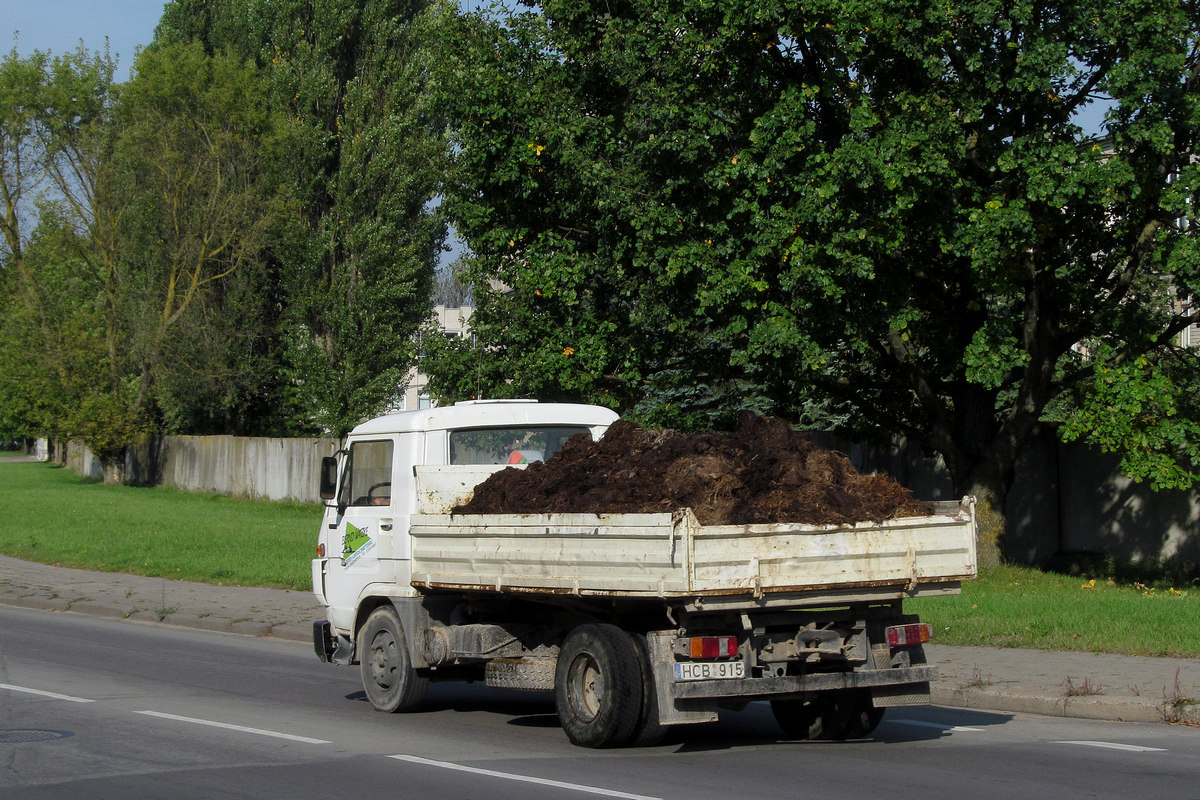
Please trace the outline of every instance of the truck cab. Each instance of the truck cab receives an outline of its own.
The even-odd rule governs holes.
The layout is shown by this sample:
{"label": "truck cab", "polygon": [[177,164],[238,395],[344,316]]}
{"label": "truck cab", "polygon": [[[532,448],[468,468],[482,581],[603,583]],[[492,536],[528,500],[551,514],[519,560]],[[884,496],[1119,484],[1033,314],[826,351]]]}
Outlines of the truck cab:
{"label": "truck cab", "polygon": [[597,440],[618,417],[611,409],[588,405],[506,400],[461,402],[452,406],[391,414],[362,423],[351,432],[337,458],[326,458],[322,466],[321,495],[325,505],[312,572],[314,594],[327,611],[333,637],[346,652],[362,622],[362,611],[370,608],[369,597],[416,597],[416,590],[410,586],[411,543],[407,534],[410,518],[417,510],[416,467],[425,466],[472,465],[479,469],[460,471],[471,480],[482,479],[488,472],[548,459],[573,435],[584,434]]}

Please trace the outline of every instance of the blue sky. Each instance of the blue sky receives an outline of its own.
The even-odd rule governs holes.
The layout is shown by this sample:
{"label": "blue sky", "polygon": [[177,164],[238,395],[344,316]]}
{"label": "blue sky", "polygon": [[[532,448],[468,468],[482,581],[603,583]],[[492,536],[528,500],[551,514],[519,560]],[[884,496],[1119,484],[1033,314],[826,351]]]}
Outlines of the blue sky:
{"label": "blue sky", "polygon": [[165,4],[164,0],[0,0],[0,40],[6,53],[14,46],[14,33],[20,32],[15,44],[20,55],[27,55],[35,49],[60,54],[76,49],[81,39],[88,50],[102,50],[107,35],[111,52],[118,61],[118,80],[127,79],[136,48],[149,44]]}

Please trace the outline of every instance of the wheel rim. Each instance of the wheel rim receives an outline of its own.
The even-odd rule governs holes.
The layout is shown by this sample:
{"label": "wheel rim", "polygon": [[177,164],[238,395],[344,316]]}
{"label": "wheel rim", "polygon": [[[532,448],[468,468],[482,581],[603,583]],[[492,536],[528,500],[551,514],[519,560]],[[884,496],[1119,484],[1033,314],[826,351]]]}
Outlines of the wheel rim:
{"label": "wheel rim", "polygon": [[390,689],[393,685],[398,667],[397,646],[396,639],[386,631],[381,631],[371,640],[369,661],[371,677],[375,685],[385,690]]}
{"label": "wheel rim", "polygon": [[569,690],[568,695],[572,712],[578,719],[589,722],[595,719],[600,712],[605,690],[603,676],[594,658],[589,653],[581,653],[572,661],[569,672]]}

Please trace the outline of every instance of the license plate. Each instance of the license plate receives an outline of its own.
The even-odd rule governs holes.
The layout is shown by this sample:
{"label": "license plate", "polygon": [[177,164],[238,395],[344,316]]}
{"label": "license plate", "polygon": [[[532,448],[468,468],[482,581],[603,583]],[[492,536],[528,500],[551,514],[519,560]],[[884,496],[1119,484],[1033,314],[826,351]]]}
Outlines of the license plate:
{"label": "license plate", "polygon": [[717,679],[739,679],[745,677],[745,661],[712,662],[675,662],[674,667],[676,681],[687,681]]}

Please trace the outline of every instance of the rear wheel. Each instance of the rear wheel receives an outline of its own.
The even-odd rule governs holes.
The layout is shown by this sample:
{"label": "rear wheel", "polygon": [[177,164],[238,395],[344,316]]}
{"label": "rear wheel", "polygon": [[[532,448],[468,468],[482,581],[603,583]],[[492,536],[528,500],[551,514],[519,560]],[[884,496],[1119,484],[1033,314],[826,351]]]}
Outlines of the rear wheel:
{"label": "rear wheel", "polygon": [[556,708],[563,728],[572,744],[595,748],[624,746],[630,742],[639,723],[643,702],[643,677],[635,644],[629,635],[616,626],[607,624],[587,624],[575,628],[567,637],[559,654],[555,679]]}
{"label": "rear wheel", "polygon": [[400,620],[393,607],[389,605],[378,608],[369,615],[360,632],[359,645],[360,670],[366,695],[376,710],[390,713],[410,710],[418,706],[424,698],[428,685],[428,678],[415,670],[412,666]]}
{"label": "rear wheel", "polygon": [[863,738],[871,734],[882,720],[885,709],[875,707],[869,691],[858,689],[834,692],[833,713],[838,725],[837,733],[834,738],[845,740]]}
{"label": "rear wheel", "polygon": [[769,701],[772,713],[786,736],[793,739],[810,740],[825,738],[825,718],[822,710],[829,704],[821,694],[810,700],[794,699],[776,699]]}
{"label": "rear wheel", "polygon": [[789,699],[771,700],[771,709],[778,723],[788,737],[795,739],[812,740],[840,740],[862,738],[873,732],[882,719],[885,710],[875,708],[870,693],[860,689],[851,689],[817,693],[810,700]]}

